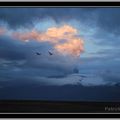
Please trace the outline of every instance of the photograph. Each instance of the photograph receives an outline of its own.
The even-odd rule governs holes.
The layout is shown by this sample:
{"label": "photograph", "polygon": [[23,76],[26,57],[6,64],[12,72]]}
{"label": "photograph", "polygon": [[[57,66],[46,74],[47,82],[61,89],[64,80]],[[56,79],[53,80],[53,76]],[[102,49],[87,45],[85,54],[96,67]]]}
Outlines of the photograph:
{"label": "photograph", "polygon": [[120,113],[120,7],[98,6],[79,6],[80,2],[77,7],[75,6],[39,6],[40,2],[37,6],[1,6],[0,9],[0,112],[4,113],[18,112],[43,113],[94,113],[101,112]]}

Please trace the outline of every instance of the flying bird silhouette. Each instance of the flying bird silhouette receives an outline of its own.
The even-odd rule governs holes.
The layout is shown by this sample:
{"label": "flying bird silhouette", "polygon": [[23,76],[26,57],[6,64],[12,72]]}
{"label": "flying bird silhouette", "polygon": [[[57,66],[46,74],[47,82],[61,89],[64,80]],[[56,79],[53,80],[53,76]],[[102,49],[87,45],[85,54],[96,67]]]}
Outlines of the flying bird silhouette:
{"label": "flying bird silhouette", "polygon": [[36,52],[37,55],[41,55],[41,53]]}
{"label": "flying bird silhouette", "polygon": [[48,50],[49,55],[53,55],[53,53],[52,53],[49,51]]}

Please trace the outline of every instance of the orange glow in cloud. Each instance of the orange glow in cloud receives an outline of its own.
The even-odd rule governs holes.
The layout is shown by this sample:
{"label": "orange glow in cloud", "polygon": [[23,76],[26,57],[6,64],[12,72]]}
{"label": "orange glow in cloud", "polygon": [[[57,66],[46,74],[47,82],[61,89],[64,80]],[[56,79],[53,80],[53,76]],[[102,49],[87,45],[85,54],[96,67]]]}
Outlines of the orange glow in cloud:
{"label": "orange glow in cloud", "polygon": [[33,30],[29,32],[21,33],[17,32],[13,33],[13,37],[21,40],[28,40],[29,38],[29,40],[33,39],[31,40],[36,40],[42,42],[48,42],[57,43],[64,39],[68,40],[67,39],[67,38],[72,36],[77,33],[77,30],[70,26],[66,25],[65,25],[61,27],[56,28],[58,27],[54,27],[48,28],[49,29],[45,32],[39,32],[35,30]]}
{"label": "orange glow in cloud", "polygon": [[36,31],[32,30],[34,31],[22,33],[16,32],[13,33],[12,36],[13,37],[20,40],[27,41],[32,39],[36,40],[38,35],[40,35],[36,32],[38,31]]}
{"label": "orange glow in cloud", "polygon": [[83,45],[83,41],[82,40],[74,39],[69,42],[63,43],[64,44],[59,44],[55,46],[56,50],[62,54],[68,54],[76,57],[80,56],[81,52],[85,51],[84,50]]}
{"label": "orange glow in cloud", "polygon": [[4,35],[6,33],[6,29],[1,27],[0,28],[0,35]]}
{"label": "orange glow in cloud", "polygon": [[14,38],[28,42],[30,40],[35,40],[41,42],[48,42],[52,44],[54,49],[59,53],[63,55],[71,55],[77,57],[84,51],[83,42],[83,40],[79,37],[77,37],[77,29],[76,29],[73,27],[69,25],[65,25],[58,27],[54,27],[48,28],[46,32],[40,32],[36,30],[33,29],[32,31],[23,33],[18,32],[14,32],[12,35],[13,38],[14,36]]}
{"label": "orange glow in cloud", "polygon": [[74,28],[70,26],[66,25],[63,26],[58,28],[54,27],[48,29],[46,33],[48,36],[56,38],[62,39],[66,36],[71,35],[73,35],[77,33],[77,30]]}

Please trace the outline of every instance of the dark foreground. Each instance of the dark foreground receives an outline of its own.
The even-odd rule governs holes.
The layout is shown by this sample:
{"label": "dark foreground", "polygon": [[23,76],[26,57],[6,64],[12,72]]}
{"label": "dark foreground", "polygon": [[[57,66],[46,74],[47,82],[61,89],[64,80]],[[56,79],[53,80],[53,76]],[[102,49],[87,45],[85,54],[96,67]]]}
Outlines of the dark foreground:
{"label": "dark foreground", "polygon": [[119,113],[120,111],[119,106],[120,108],[120,103],[116,102],[117,103],[109,102],[67,102],[51,101],[19,101],[21,100],[17,101],[13,100],[15,101],[0,101],[0,113],[112,113],[110,112],[115,113]]}
{"label": "dark foreground", "polygon": [[79,85],[75,85],[55,86],[42,86],[38,84],[33,85],[35,84],[28,85],[24,84],[25,85],[18,85],[14,84],[14,85],[4,87],[0,89],[0,112],[3,113],[15,113],[13,112],[21,113],[19,112],[26,113],[75,113],[94,113],[115,112],[119,112],[120,114],[120,86],[102,86],[86,87]]}

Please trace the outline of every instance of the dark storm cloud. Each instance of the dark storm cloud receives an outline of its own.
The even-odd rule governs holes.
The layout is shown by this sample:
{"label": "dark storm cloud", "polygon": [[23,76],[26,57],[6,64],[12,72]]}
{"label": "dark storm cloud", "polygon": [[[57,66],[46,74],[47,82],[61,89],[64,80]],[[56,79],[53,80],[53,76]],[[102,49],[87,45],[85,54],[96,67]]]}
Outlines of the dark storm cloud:
{"label": "dark storm cloud", "polygon": [[64,21],[68,21],[72,19],[76,19],[79,21],[84,23],[86,20],[86,24],[88,24],[92,22],[92,24],[96,24],[97,22],[97,26],[101,28],[101,29],[106,31],[107,32],[117,33],[118,35],[120,29],[120,25],[119,20],[120,22],[120,17],[119,12],[120,14],[120,8],[94,8],[90,7],[92,8],[0,8],[0,20],[3,21],[7,22],[10,27],[14,28],[16,27],[23,26],[27,25],[28,26],[26,27],[34,25],[32,23],[36,20],[42,19],[46,17],[51,17],[57,22],[61,22],[62,20]]}
{"label": "dark storm cloud", "polygon": [[40,52],[38,51],[43,51],[41,52],[45,51],[45,50],[50,45],[46,43],[42,43],[42,44],[38,42],[32,41],[28,43],[20,41],[21,40],[18,40],[11,38],[8,36],[0,36],[0,58],[6,59],[9,60],[21,60],[28,59],[28,57],[32,56],[34,59],[34,55],[35,56],[37,51]]}
{"label": "dark storm cloud", "polygon": [[11,26],[10,27],[14,28],[18,26],[22,26],[26,24],[26,23],[31,24],[32,24],[32,22],[33,18],[37,15],[39,18],[40,14],[38,14],[37,9],[33,10],[35,9],[20,8],[0,8],[0,20],[9,23],[7,24]]}
{"label": "dark storm cloud", "polygon": [[[111,50],[104,51],[108,57],[109,58],[110,56],[110,60],[113,56],[113,58],[118,57],[119,57],[119,54],[116,55],[116,52],[119,51],[120,39],[119,30],[120,32],[120,8],[99,8],[93,11],[94,17],[96,19],[93,19],[93,23],[95,23],[95,25],[93,29],[94,33],[90,36],[86,37],[86,39],[89,39],[94,41],[94,42],[98,47],[101,46],[101,50],[105,48],[109,48]],[[90,26],[89,25],[88,31],[89,33],[89,29],[92,27]],[[98,55],[102,55],[100,54],[98,53]],[[95,27],[95,31],[94,29]]]}
{"label": "dark storm cloud", "polygon": [[[81,23],[84,23],[86,20],[86,23],[84,24],[88,24],[92,22],[95,26],[96,27],[98,28],[96,32],[92,37],[94,40],[95,38],[96,43],[102,45],[103,47],[106,45],[111,46],[115,46],[115,45],[119,46],[120,40],[119,35],[120,25],[119,20],[120,22],[120,17],[119,12],[120,14],[120,8],[0,8],[0,20],[2,20],[8,23],[8,26],[9,24],[11,28],[14,28],[22,26],[28,25],[27,27],[32,25],[33,21],[37,20],[38,19],[42,19],[48,17],[52,17],[56,22],[65,21],[67,22],[68,21],[72,19],[76,19],[77,20]],[[14,53],[15,54],[19,54],[19,58],[20,57],[25,53],[23,52],[21,56],[21,50],[20,52]],[[3,54],[2,56],[5,55],[7,54]],[[12,54],[11,53],[11,57],[12,59]],[[36,49],[37,51],[36,45],[35,47]],[[110,51],[113,52],[114,54],[114,51]],[[88,29],[90,28],[85,28]],[[13,55],[13,57],[15,56]],[[15,55],[16,56],[18,55]]]}
{"label": "dark storm cloud", "polygon": [[[34,21],[42,19],[48,17],[52,17],[58,24],[62,21],[66,22],[72,19],[75,19],[79,21],[84,27],[84,24],[90,24],[89,26],[91,29],[91,25],[94,24],[94,27],[97,27],[96,33],[92,36],[98,44],[104,47],[107,45],[110,46],[114,46],[110,50],[106,50],[100,53],[96,54],[101,56],[99,57],[87,58],[83,58],[85,62],[85,65],[84,63],[80,65],[80,72],[83,70],[88,71],[86,70],[92,71],[93,68],[95,72],[96,71],[100,69],[99,68],[102,70],[107,69],[114,69],[120,65],[119,59],[116,63],[116,58],[119,58],[119,49],[113,49],[117,46],[115,45],[119,46],[120,41],[119,38],[120,22],[119,24],[120,19],[119,12],[120,14],[120,9],[116,8],[112,9],[112,8],[76,8],[0,8],[0,21],[3,22],[1,21],[8,23],[8,25],[10,29],[14,28],[18,28],[22,26],[25,27],[27,24],[27,27],[32,26]],[[59,83],[63,85],[66,81],[67,84],[71,83],[75,80],[71,76],[66,79],[62,78],[62,83],[60,83],[61,79],[52,78],[50,79],[51,76],[55,77],[58,76],[65,76],[72,73],[74,71],[72,71],[75,66],[74,64],[70,65],[69,57],[64,61],[61,57],[55,56],[53,60],[48,54],[48,50],[50,49],[48,43],[39,43],[36,41],[31,41],[27,43],[20,41],[4,36],[0,38],[0,68],[3,64],[3,68],[1,68],[0,75],[0,79],[7,80],[16,80],[20,81],[21,79],[34,81],[34,80],[49,82],[53,82],[53,84],[57,84],[57,79]],[[36,52],[42,52],[42,57],[36,55]],[[6,64],[4,60],[8,60]],[[85,29],[90,29],[86,27]],[[78,79],[77,77],[77,81],[78,83]]]}
{"label": "dark storm cloud", "polygon": [[7,37],[3,36],[4,37],[0,37],[0,57],[1,59],[14,60],[18,60],[25,59],[25,52],[24,52],[22,48],[21,50],[21,46],[23,46],[18,42]]}
{"label": "dark storm cloud", "polygon": [[[21,77],[29,80],[30,76],[32,80],[36,79],[36,76],[41,79],[40,77],[42,76],[46,77],[55,76],[63,76],[69,74],[73,72],[74,64],[72,63],[68,63],[68,57],[65,61],[61,56],[53,55],[52,57],[48,54],[49,46],[51,46],[47,43],[41,43],[36,41],[24,42],[10,38],[5,36],[1,36],[0,39],[0,68],[1,66],[0,78],[8,80],[11,79],[15,80]],[[41,52],[42,54],[43,55],[39,56],[35,53],[37,52]],[[7,73],[7,77],[6,75]]]}
{"label": "dark storm cloud", "polygon": [[0,20],[9,23],[7,24],[11,26],[10,27],[14,28],[27,25],[28,26],[32,26],[35,19],[36,20],[42,19],[46,17],[51,17],[57,22],[73,19],[76,19],[84,21],[88,20],[91,15],[92,11],[94,11],[95,8],[83,8],[85,9],[79,8],[0,8]]}
{"label": "dark storm cloud", "polygon": [[120,28],[120,8],[99,8],[96,12],[96,14],[98,18],[97,17],[98,22],[98,26],[107,32],[117,34],[119,34]]}

